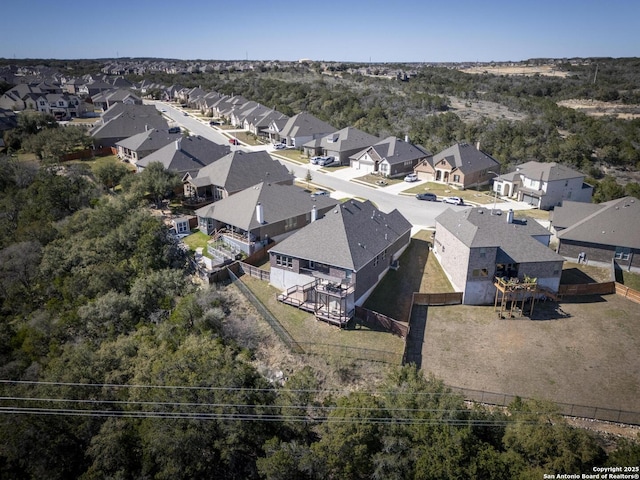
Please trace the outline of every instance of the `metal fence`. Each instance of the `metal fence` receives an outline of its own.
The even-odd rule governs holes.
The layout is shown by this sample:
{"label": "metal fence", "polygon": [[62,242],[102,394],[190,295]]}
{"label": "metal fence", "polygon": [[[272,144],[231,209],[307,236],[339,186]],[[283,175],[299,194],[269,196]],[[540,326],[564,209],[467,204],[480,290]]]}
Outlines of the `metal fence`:
{"label": "metal fence", "polygon": [[274,331],[293,353],[304,353],[304,351],[301,347],[278,321],[275,317],[251,291],[248,287],[241,282],[231,269],[227,269],[230,278],[232,282],[244,295],[257,310],[263,318],[267,321]]}
{"label": "metal fence", "polygon": [[[640,412],[627,411],[618,409],[553,402],[558,408],[558,413],[564,415],[613,422],[629,424],[640,425]],[[452,391],[460,393],[466,400],[493,405],[503,406],[507,406],[517,398],[526,399],[512,394],[500,393],[469,389],[460,387],[448,386]]]}

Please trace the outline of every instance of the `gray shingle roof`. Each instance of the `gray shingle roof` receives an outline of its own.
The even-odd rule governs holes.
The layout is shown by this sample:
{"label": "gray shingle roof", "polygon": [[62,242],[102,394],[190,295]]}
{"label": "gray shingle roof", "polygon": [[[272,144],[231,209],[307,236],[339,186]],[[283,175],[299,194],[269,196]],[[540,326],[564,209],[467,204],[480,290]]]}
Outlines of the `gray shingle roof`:
{"label": "gray shingle roof", "polygon": [[[572,240],[610,246],[616,246],[640,249],[640,200],[633,197],[626,197],[597,205],[597,210],[590,213],[583,211],[584,216],[557,234],[560,240]],[[557,213],[562,217],[565,207],[571,212],[574,208],[573,204],[578,202],[563,202],[563,207],[556,207],[554,214],[554,224]]]}
{"label": "gray shingle roof", "polygon": [[390,136],[350,157],[356,159],[368,152],[375,158],[384,159],[391,165],[421,159],[431,154],[420,147],[401,140],[394,136]]}
{"label": "gray shingle roof", "polygon": [[455,212],[449,208],[436,218],[436,232],[439,225],[453,234],[464,244],[470,248],[497,247],[501,250],[498,260],[519,263],[555,261],[563,261],[563,258],[534,238],[534,236],[551,236],[549,232],[533,219],[515,220],[511,224],[507,220],[507,215],[491,215],[490,211],[483,208],[475,208]]}
{"label": "gray shingle roof", "polygon": [[320,135],[336,131],[336,128],[306,112],[303,112],[288,119],[279,134],[284,137],[292,137],[292,138],[316,135]]}
{"label": "gray shingle roof", "polygon": [[229,153],[230,147],[225,145],[220,145],[198,136],[189,136],[173,142],[150,154],[137,162],[137,166],[143,168],[152,162],[161,162],[167,170],[175,171],[179,173],[189,173],[193,175],[202,168],[213,163]]}
{"label": "gray shingle roof", "polygon": [[321,219],[311,223],[273,247],[271,251],[280,254],[309,260],[355,271],[360,269],[411,229],[411,225],[397,209],[387,214],[380,212],[369,200],[363,203],[354,200],[338,205]]}
{"label": "gray shingle roof", "polygon": [[434,166],[443,159],[445,160],[456,169],[460,170],[462,173],[467,174],[492,168],[499,170],[500,166],[499,162],[492,157],[470,145],[466,143],[457,143],[428,159],[429,163]]}
{"label": "gray shingle roof", "polygon": [[116,145],[135,151],[153,151],[158,150],[172,142],[173,142],[183,137],[181,133],[170,133],[166,130],[151,129],[127,138],[116,143]]}
{"label": "gray shingle roof", "polygon": [[198,171],[197,175],[193,178],[192,183],[197,186],[212,185],[223,186],[230,193],[237,192],[263,181],[278,183],[294,179],[286,167],[271,158],[267,152],[263,151],[245,153],[241,151],[234,151]]}
{"label": "gray shingle roof", "polygon": [[115,138],[127,138],[136,134],[144,132],[150,129],[168,129],[168,125],[164,117],[155,113],[148,114],[144,112],[140,114],[124,111],[104,124],[96,126],[89,134],[96,139]]}
{"label": "gray shingle roof", "polygon": [[262,182],[219,201],[196,210],[196,216],[207,218],[212,218],[224,223],[249,231],[260,227],[256,214],[256,207],[258,203],[262,205],[265,223],[271,224],[311,212],[314,206],[318,209],[324,209],[337,204],[338,201],[327,196],[311,198],[308,192],[301,188],[293,185],[282,185]]}
{"label": "gray shingle roof", "polygon": [[321,147],[328,150],[342,152],[358,149],[364,149],[379,142],[379,138],[357,129],[353,127],[347,127],[343,129],[325,136],[319,139],[308,142],[303,145],[306,147]]}
{"label": "gray shingle roof", "polygon": [[568,179],[584,177],[585,176],[581,173],[556,162],[542,163],[543,162],[530,161],[516,167],[516,171],[522,175],[528,178],[545,181],[566,180]]}

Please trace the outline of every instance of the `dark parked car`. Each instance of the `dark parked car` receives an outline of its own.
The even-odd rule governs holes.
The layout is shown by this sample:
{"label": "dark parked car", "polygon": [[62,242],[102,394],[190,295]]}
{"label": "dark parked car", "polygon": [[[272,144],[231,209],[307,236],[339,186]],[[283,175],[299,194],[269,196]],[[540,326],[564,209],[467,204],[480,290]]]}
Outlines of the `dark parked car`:
{"label": "dark parked car", "polygon": [[431,193],[418,193],[417,195],[416,193],[416,198],[420,200],[433,201],[437,201],[437,197],[435,194]]}
{"label": "dark parked car", "polygon": [[209,125],[214,126],[221,125],[221,122],[213,120],[211,120],[210,122],[209,120]]}

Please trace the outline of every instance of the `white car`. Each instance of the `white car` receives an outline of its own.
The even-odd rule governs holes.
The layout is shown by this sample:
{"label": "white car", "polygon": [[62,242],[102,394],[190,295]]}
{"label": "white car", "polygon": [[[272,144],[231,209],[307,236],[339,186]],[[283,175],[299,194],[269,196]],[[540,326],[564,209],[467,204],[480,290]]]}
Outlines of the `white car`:
{"label": "white car", "polygon": [[282,143],[277,143],[273,145],[274,149],[278,150],[285,149],[286,147],[286,145]]}
{"label": "white car", "polygon": [[417,174],[413,173],[412,173],[405,176],[404,179],[405,182],[413,182],[418,181],[418,177]]}
{"label": "white car", "polygon": [[463,199],[459,197],[453,196],[449,196],[451,197],[445,197],[443,200],[444,203],[452,204],[457,205],[464,205]]}

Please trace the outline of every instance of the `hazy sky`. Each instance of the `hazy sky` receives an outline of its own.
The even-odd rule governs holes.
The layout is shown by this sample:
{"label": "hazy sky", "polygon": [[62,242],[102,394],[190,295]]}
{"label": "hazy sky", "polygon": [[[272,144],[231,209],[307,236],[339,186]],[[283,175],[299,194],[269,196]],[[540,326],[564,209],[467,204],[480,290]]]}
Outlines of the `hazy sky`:
{"label": "hazy sky", "polygon": [[514,61],[543,57],[640,57],[640,1],[636,0],[415,0],[320,0],[316,1],[256,0],[235,1],[223,0],[174,0],[106,0],[100,1],[25,0],[5,2],[0,10],[0,58],[57,58],[154,57],[192,59],[296,60],[300,59],[372,62]]}

